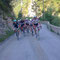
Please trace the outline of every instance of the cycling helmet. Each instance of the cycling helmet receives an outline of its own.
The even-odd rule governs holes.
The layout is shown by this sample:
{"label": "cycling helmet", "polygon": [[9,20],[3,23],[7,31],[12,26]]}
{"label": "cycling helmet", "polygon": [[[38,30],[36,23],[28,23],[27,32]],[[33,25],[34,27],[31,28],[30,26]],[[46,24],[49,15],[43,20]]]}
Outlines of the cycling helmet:
{"label": "cycling helmet", "polygon": [[16,20],[13,20],[13,22],[16,22]]}

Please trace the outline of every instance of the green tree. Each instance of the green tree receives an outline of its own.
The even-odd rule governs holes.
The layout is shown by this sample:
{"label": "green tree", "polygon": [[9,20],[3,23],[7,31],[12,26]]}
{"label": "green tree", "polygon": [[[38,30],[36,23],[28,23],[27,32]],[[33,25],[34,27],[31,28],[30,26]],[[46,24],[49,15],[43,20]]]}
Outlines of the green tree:
{"label": "green tree", "polygon": [[18,15],[18,19],[19,17],[21,20],[22,16],[22,14],[21,11]]}
{"label": "green tree", "polygon": [[53,19],[52,13],[53,11],[53,9],[49,7],[45,13],[45,19],[51,23]]}

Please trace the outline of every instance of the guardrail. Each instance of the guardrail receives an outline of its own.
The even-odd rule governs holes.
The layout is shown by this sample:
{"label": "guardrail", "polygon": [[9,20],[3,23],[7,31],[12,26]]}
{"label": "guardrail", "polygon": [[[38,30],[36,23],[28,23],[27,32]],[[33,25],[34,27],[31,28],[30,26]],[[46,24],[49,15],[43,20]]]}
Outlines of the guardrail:
{"label": "guardrail", "polygon": [[41,21],[42,24],[46,24],[49,30],[50,30],[60,35],[60,27],[55,26],[51,24],[47,21]]}

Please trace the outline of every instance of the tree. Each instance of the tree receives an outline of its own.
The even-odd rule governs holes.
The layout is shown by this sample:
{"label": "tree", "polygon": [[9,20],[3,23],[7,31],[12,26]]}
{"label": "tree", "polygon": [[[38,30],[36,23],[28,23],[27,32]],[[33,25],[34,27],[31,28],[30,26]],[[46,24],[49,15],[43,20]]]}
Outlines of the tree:
{"label": "tree", "polygon": [[19,17],[21,20],[22,16],[22,14],[21,11],[18,15],[18,19]]}

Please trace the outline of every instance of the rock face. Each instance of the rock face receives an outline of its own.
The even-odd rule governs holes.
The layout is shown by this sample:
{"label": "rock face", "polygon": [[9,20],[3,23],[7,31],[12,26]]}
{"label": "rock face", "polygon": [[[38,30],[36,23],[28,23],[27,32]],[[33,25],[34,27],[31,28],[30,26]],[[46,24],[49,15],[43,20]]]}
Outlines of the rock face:
{"label": "rock face", "polygon": [[10,17],[8,17],[7,24],[8,22],[8,26],[12,29],[13,29],[13,23]]}
{"label": "rock face", "polygon": [[60,35],[60,27],[56,26],[55,26],[51,24],[47,21],[41,21],[42,24],[46,24],[49,30],[53,31],[54,32],[59,35]]}
{"label": "rock face", "polygon": [[3,34],[1,35],[5,35],[7,30],[9,31],[13,28],[12,25],[12,20],[8,17],[7,16],[7,20],[4,20],[2,15],[0,15],[0,35]]}

